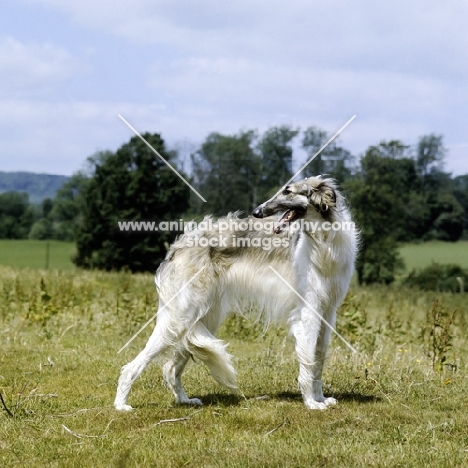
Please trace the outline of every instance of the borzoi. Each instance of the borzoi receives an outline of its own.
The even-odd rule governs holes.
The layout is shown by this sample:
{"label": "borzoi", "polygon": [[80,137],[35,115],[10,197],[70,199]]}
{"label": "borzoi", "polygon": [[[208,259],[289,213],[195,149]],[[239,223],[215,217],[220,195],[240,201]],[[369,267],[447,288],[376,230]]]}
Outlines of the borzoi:
{"label": "borzoi", "polygon": [[157,272],[155,280],[159,295],[159,306],[155,328],[145,347],[135,359],[122,368],[114,405],[117,410],[132,410],[126,403],[132,384],[151,361],[158,356],[169,356],[163,368],[164,377],[177,403],[201,405],[201,400],[187,396],[182,386],[181,375],[190,356],[206,364],[216,382],[233,391],[237,391],[234,369],[225,344],[214,336],[228,312],[244,309],[253,303],[257,304],[262,319],[286,321],[294,338],[299,364],[298,384],[306,407],[312,409],[324,409],[337,403],[335,399],[324,397],[322,389],[322,372],[332,328],[335,322],[336,312],[346,293],[353,273],[358,241],[358,236],[343,197],[332,180],[317,176],[293,183],[254,210],[252,218],[238,218],[236,214],[215,221],[205,217],[205,225],[189,229],[175,241]]}

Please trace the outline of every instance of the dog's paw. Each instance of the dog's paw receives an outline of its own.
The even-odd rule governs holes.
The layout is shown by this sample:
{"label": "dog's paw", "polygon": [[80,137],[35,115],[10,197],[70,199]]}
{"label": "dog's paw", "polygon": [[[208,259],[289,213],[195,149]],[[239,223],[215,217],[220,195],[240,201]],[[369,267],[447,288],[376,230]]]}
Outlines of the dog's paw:
{"label": "dog's paw", "polygon": [[308,400],[304,402],[306,403],[305,404],[308,409],[317,410],[323,410],[327,409],[327,406],[325,402],[321,402],[313,400]]}
{"label": "dog's paw", "polygon": [[124,411],[128,412],[132,410],[133,409],[130,405],[124,404],[120,405],[114,405],[116,410],[119,411]]}
{"label": "dog's paw", "polygon": [[336,405],[338,401],[334,398],[330,397],[328,398],[323,398],[321,402],[315,399],[311,398],[305,399],[305,404],[308,409],[320,410],[324,410],[328,408],[330,406]]}
{"label": "dog's paw", "polygon": [[328,406],[332,406],[337,404],[339,402],[335,399],[336,398],[330,397],[324,399],[324,403]]}
{"label": "dog's paw", "polygon": [[183,405],[187,405],[202,406],[203,404],[201,400],[197,398],[188,398],[185,394],[181,396],[177,395],[176,396],[175,401],[176,399],[176,404]]}
{"label": "dog's paw", "polygon": [[196,398],[187,398],[186,400],[182,401],[179,402],[179,404],[191,405],[198,406],[203,406],[203,402],[200,399]]}

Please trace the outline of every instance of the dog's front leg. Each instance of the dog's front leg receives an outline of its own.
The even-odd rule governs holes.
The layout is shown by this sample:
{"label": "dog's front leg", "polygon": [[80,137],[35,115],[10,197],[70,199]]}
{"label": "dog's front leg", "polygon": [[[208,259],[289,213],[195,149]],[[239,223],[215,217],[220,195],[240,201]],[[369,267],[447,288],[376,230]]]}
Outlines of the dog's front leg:
{"label": "dog's front leg", "polygon": [[[325,409],[329,406],[338,403],[334,398],[325,398],[323,394],[322,383],[322,373],[331,334],[331,328],[326,323],[319,318],[319,313],[311,313],[310,309],[305,309],[301,311],[301,319],[293,323],[291,328],[296,342],[296,350],[299,362],[299,371],[298,382],[303,398],[305,405],[310,409]],[[327,322],[333,327],[335,320],[335,314],[334,312],[328,318]]]}

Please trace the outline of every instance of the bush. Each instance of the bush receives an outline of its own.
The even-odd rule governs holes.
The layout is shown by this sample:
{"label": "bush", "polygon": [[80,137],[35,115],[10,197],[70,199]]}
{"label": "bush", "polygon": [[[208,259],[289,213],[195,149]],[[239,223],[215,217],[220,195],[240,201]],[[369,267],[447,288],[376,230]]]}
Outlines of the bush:
{"label": "bush", "polygon": [[46,218],[42,218],[34,223],[29,233],[29,239],[40,240],[51,239],[55,238],[54,230],[54,226],[52,222]]}
{"label": "bush", "polygon": [[426,291],[432,290],[433,291],[460,292],[460,286],[457,277],[461,277],[465,285],[468,285],[468,271],[462,269],[459,265],[453,264],[441,264],[433,263],[429,266],[420,270],[413,269],[404,281],[405,285],[419,288]]}

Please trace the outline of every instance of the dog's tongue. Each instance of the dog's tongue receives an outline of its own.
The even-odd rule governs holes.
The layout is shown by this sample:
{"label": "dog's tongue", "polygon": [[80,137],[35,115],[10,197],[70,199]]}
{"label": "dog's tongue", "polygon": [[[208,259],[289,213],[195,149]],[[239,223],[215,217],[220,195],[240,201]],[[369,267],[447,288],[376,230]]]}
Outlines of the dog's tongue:
{"label": "dog's tongue", "polygon": [[286,211],[280,219],[274,229],[274,233],[278,234],[283,230],[284,226],[292,220],[296,214],[294,210],[290,210]]}

